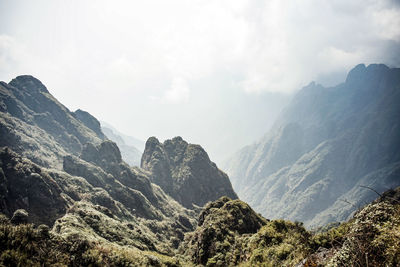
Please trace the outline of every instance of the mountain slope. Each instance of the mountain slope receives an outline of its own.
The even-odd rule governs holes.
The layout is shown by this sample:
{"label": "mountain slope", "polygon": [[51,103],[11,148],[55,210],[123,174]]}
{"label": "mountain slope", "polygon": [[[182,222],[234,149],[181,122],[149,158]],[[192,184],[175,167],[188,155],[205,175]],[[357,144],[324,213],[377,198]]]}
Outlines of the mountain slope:
{"label": "mountain slope", "polygon": [[[71,112],[53,97],[40,81],[30,76],[19,76],[8,84],[3,82],[0,85],[0,211],[11,218],[15,212],[29,223],[42,224],[52,227],[50,233],[68,240],[76,240],[79,236],[79,242],[101,245],[112,244],[119,249],[123,246],[145,251],[163,254],[172,255],[184,238],[185,233],[193,230],[196,223],[198,209],[190,205],[190,209],[185,208],[157,185],[152,182],[154,175],[147,170],[130,166],[124,161],[118,146],[103,134],[99,121],[87,112],[80,110]],[[207,179],[216,179],[215,186],[198,191],[205,195],[194,194],[195,200],[201,199],[200,206],[225,194],[236,197],[227,176],[219,170],[209,159],[206,152],[199,146],[189,145],[181,139],[178,146],[183,145],[185,154],[180,154],[168,145],[169,152],[175,151],[183,160],[181,167],[190,171],[190,176],[177,176],[181,178],[180,188],[200,184],[204,187],[209,185]],[[190,188],[190,193],[196,192],[196,188]]]}
{"label": "mountain slope", "polygon": [[29,212],[30,216],[28,221],[34,223],[52,225],[56,219],[64,215],[68,207],[68,201],[62,195],[63,191],[61,188],[49,173],[30,161],[22,158],[8,148],[0,148],[0,212],[10,217],[12,216],[14,211],[18,209],[24,209]]}
{"label": "mountain slope", "polygon": [[151,172],[151,180],[158,185],[185,207],[191,208],[193,204],[201,206],[222,196],[227,196],[233,198],[237,198],[236,194],[233,190],[231,184],[227,175],[218,168],[215,163],[211,162],[207,154],[201,146],[197,145],[189,144],[180,137],[176,137],[161,144],[154,136],[147,140],[145,150],[142,157],[141,164],[142,168]]}
{"label": "mountain slope", "polygon": [[45,86],[38,80],[31,76],[26,75],[15,78],[8,84],[4,82],[0,82],[0,110],[1,114],[0,119],[0,146],[8,146],[19,154],[28,158],[39,165],[61,169],[63,156],[70,153],[76,155],[80,153],[83,145],[88,142],[98,144],[104,139],[103,135],[96,132],[89,128],[77,118],[75,114],[71,112],[51,95]]}
{"label": "mountain slope", "polygon": [[367,186],[381,192],[400,184],[399,169],[400,151],[400,69],[391,69],[384,65],[359,65],[350,71],[345,82],[335,87],[328,88],[312,83],[298,92],[276,122],[271,131],[258,142],[239,151],[225,166],[232,180],[233,186],[243,200],[247,201],[258,211],[269,218],[284,218],[303,221],[309,226],[320,225],[328,222],[347,219],[356,207],[372,200],[374,196],[372,191],[359,186]]}
{"label": "mountain slope", "polygon": [[0,161],[0,212],[11,217],[16,210],[23,209],[29,214],[27,218],[29,223],[44,224],[53,227],[52,231],[66,238],[73,238],[77,235],[92,242],[116,242],[121,245],[128,245],[141,249],[170,254],[183,239],[184,233],[194,228],[196,212],[192,210],[187,210],[169,196],[158,186],[151,183],[148,172],[137,167],[131,167],[123,161],[119,148],[114,142],[107,140],[101,130],[98,120],[86,112],[79,110],[71,112],[54,98],[40,81],[30,76],[19,76],[8,84],[3,82],[0,85],[0,147]]}

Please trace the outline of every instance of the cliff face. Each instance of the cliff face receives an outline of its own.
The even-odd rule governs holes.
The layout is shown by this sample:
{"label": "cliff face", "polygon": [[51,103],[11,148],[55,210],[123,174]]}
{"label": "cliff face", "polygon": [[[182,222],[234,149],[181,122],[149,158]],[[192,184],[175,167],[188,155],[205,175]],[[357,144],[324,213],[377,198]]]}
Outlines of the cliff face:
{"label": "cliff face", "polygon": [[142,168],[151,172],[151,180],[158,185],[185,207],[192,207],[193,204],[202,206],[209,201],[215,200],[222,196],[227,196],[233,198],[237,198],[236,194],[233,190],[228,177],[225,173],[218,169],[215,163],[211,162],[206,152],[198,145],[189,144],[180,137],[176,137],[171,140],[167,140],[162,144],[154,137],[150,137],[146,143],[145,150],[142,157],[141,164]]}
{"label": "cliff face", "polygon": [[105,139],[105,136],[102,131],[100,123],[96,118],[89,113],[80,109],[78,109],[73,113],[74,117],[81,121],[84,125],[96,133],[96,135],[102,139]]}
{"label": "cliff face", "polygon": [[258,142],[241,150],[225,164],[225,168],[232,179],[232,183],[239,196],[268,218],[284,218],[306,222],[308,226],[322,225],[329,222],[346,220],[357,207],[374,199],[376,193],[361,186],[368,186],[380,192],[399,185],[400,149],[400,77],[400,69],[391,69],[384,65],[359,65],[350,71],[345,82],[335,87],[328,88],[312,83],[298,92],[275,123],[273,128]]}

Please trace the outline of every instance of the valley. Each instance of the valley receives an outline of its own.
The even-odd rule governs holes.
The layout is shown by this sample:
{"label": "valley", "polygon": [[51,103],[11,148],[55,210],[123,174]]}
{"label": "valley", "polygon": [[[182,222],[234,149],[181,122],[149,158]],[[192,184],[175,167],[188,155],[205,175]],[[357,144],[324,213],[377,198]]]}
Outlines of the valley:
{"label": "valley", "polygon": [[4,266],[350,266],[395,266],[400,264],[400,123],[400,69],[374,64],[369,66],[359,65],[350,71],[345,82],[328,88],[312,83],[299,91],[277,119],[270,131],[260,140],[235,154],[221,167],[216,165],[200,145],[190,143],[178,136],[161,142],[155,137],[149,137],[143,146],[143,154],[115,130],[103,125],[88,112],[79,109],[73,112],[53,97],[45,85],[35,77],[27,75],[17,77],[8,83],[0,82],[0,250],[0,264]]}

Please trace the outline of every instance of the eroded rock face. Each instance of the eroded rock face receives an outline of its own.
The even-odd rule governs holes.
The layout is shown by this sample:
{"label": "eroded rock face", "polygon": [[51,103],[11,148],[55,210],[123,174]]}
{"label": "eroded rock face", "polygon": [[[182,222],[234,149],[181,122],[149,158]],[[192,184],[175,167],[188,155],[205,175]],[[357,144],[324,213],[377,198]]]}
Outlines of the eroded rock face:
{"label": "eroded rock face", "polygon": [[[67,206],[66,200],[61,196],[62,190],[47,172],[40,167],[27,160],[23,159],[14,152],[7,148],[0,148],[0,213],[3,213],[11,217],[16,210],[23,209],[29,213],[29,217],[25,216],[27,221],[31,223],[52,225],[56,219],[65,214]],[[21,211],[15,220],[20,221],[18,216],[22,214]]]}
{"label": "eroded rock face", "polygon": [[158,185],[167,193],[171,195],[175,195],[173,184],[173,180],[170,165],[169,158],[164,149],[162,144],[154,137],[150,137],[146,143],[145,150],[142,156],[141,163],[141,167],[146,170],[150,171],[152,174],[151,178],[153,183]]}
{"label": "eroded rock face", "polygon": [[101,126],[99,121],[93,116],[89,113],[80,109],[78,109],[73,113],[77,119],[78,119],[82,122],[90,129],[94,131],[101,139],[105,139],[105,137],[101,129]]}
{"label": "eroded rock face", "polygon": [[86,144],[83,149],[80,158],[69,156],[64,157],[63,168],[69,174],[83,177],[93,186],[103,188],[115,199],[122,203],[131,210],[135,210],[135,214],[148,218],[155,218],[159,217],[152,206],[160,206],[149,179],[145,176],[122,161],[120,152],[115,143],[107,140],[96,146],[90,143]]}
{"label": "eroded rock face", "polygon": [[207,154],[201,146],[197,145],[189,144],[180,137],[176,137],[171,140],[167,140],[162,144],[154,137],[150,137],[146,143],[146,147],[142,157],[141,166],[142,168],[151,172],[151,180],[172,196],[179,202],[186,207],[191,208],[193,204],[202,206],[206,203],[217,199],[222,196],[227,196],[231,198],[237,198],[236,194],[233,190],[228,177],[225,173],[218,169],[215,163],[211,162]]}
{"label": "eroded rock face", "polygon": [[107,166],[109,165],[121,163],[122,159],[121,154],[118,147],[114,142],[110,141],[104,141],[98,146],[93,145],[92,143],[88,143],[84,145],[82,152],[80,157],[86,161],[95,163],[97,165],[103,165]]}

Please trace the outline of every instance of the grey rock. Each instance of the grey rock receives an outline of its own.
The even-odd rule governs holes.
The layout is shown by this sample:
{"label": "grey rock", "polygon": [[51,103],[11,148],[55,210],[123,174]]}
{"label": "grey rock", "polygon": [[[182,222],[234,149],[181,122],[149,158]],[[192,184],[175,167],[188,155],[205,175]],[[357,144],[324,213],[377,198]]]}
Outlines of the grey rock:
{"label": "grey rock", "polygon": [[29,218],[28,212],[23,209],[17,209],[13,214],[12,218],[11,219],[11,223],[16,224],[24,224],[28,223],[28,216]]}
{"label": "grey rock", "polygon": [[236,200],[237,196],[234,191],[227,175],[218,168],[215,163],[211,162],[207,154],[201,146],[197,145],[189,144],[180,137],[176,137],[161,144],[156,137],[151,137],[147,140],[141,163],[142,168],[151,172],[151,181],[159,185],[163,190],[169,194],[185,207],[191,208],[195,205],[202,206],[208,202],[215,200],[223,196],[227,196]]}
{"label": "grey rock", "polygon": [[97,135],[99,137],[102,139],[105,139],[105,137],[101,129],[100,122],[93,116],[89,113],[80,109],[78,109],[73,113],[77,119],[84,123],[85,126],[94,131]]}

